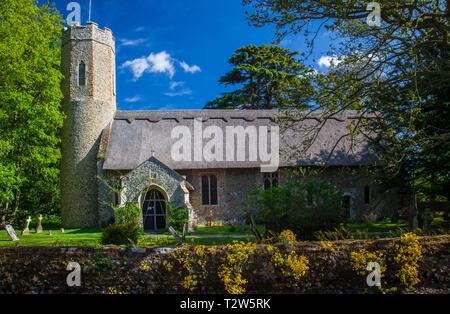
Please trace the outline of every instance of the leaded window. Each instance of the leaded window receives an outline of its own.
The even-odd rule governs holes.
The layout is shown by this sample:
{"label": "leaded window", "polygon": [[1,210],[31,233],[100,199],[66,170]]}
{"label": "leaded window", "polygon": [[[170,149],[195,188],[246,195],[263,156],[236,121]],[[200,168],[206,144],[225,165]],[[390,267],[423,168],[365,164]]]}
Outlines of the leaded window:
{"label": "leaded window", "polygon": [[217,183],[217,179],[216,175],[203,175],[201,179],[202,191],[202,205],[218,205],[218,198]]}
{"label": "leaded window", "polygon": [[275,172],[271,173],[264,173],[264,179],[263,177],[264,183],[264,189],[266,190],[273,186],[275,187],[276,186],[279,184],[279,172]]}
{"label": "leaded window", "polygon": [[166,228],[166,200],[162,192],[156,189],[152,189],[147,192],[143,205],[143,222],[145,230],[160,230]]}
{"label": "leaded window", "polygon": [[86,85],[86,66],[84,62],[82,61],[80,61],[78,69],[78,82],[79,86],[83,86]]}

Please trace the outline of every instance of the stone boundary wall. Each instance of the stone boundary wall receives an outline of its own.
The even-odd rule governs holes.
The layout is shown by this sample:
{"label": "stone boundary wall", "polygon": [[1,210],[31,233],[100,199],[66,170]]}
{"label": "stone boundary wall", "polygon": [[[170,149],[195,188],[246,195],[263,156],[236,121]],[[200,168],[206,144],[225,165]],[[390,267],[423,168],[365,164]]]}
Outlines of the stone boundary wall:
{"label": "stone boundary wall", "polygon": [[[173,248],[102,248],[86,247],[82,248],[40,247],[0,248],[0,294],[25,293],[77,294],[82,293],[100,294],[110,292],[109,288],[126,293],[136,294],[151,293],[188,293],[181,284],[183,278],[178,274],[182,266],[172,257]],[[394,244],[400,239],[382,239],[370,241],[334,241],[334,253],[320,246],[320,243],[297,243],[286,246],[281,244],[276,245],[281,251],[288,252],[293,250],[309,259],[310,267],[305,276],[296,282],[285,277],[270,264],[270,254],[264,245],[258,245],[251,261],[244,269],[243,276],[248,282],[246,286],[247,293],[365,293],[367,288],[366,279],[355,274],[350,265],[350,253],[363,248],[371,251],[379,250],[387,255],[387,271],[381,282],[387,287],[399,285],[390,267],[394,254]],[[450,236],[420,237],[423,256],[420,265],[419,274],[421,282],[412,289],[400,291],[404,293],[450,293]],[[194,293],[227,293],[217,274],[217,270],[225,254],[226,246],[217,246],[213,252],[205,250],[207,275],[205,280],[201,281]],[[66,270],[66,265],[72,261],[81,264],[81,287],[68,287],[65,280],[70,272]],[[172,263],[173,267],[169,273],[163,265],[164,261]],[[151,266],[151,270],[143,270],[138,267],[144,263]]]}

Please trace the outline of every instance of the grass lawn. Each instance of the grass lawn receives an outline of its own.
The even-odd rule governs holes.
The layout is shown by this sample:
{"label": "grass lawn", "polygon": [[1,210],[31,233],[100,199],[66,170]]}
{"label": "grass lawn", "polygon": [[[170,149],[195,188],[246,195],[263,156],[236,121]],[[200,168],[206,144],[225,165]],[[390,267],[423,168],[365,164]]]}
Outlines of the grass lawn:
{"label": "grass lawn", "polygon": [[[54,231],[52,236],[48,235],[49,231],[45,230],[40,234],[35,234],[34,230],[30,230],[30,235],[24,236],[20,235],[20,232],[16,231],[20,241],[18,241],[20,246],[91,246],[96,245],[100,242],[101,236],[101,232],[99,228],[93,228],[89,229],[77,229],[65,230],[65,234],[58,231]],[[4,229],[0,233],[0,246],[15,246],[15,243],[11,241],[10,237]]]}
{"label": "grass lawn", "polygon": [[[198,225],[194,227],[194,231],[188,233],[188,235],[228,235],[253,236],[253,235],[248,226],[242,225],[237,225],[215,226],[211,227]],[[155,235],[172,235],[168,230],[163,230],[155,233]],[[264,234],[264,229],[265,229],[263,225],[258,225],[257,227],[260,232]]]}
{"label": "grass lawn", "polygon": [[[54,231],[52,236],[48,235],[48,230],[36,235],[32,229],[31,234],[27,236],[22,236],[18,234],[20,241],[18,241],[20,246],[44,246],[48,247],[55,246],[100,246],[101,234],[100,228],[92,228],[88,229],[76,229],[66,230],[64,234],[59,231]],[[237,240],[247,242],[252,235],[247,226],[217,226],[213,227],[197,226],[194,231],[187,235],[188,243],[192,243],[200,245],[222,245],[230,243]],[[382,221],[371,223],[347,224],[347,229],[352,232],[380,232],[385,233],[407,228],[407,221],[401,220],[396,224],[392,224],[388,218]],[[177,244],[175,240],[167,230],[151,236],[142,236],[139,241],[138,246],[152,247],[173,246]],[[0,230],[0,247],[12,247],[17,244],[11,241],[6,231]],[[444,224],[443,218],[439,217],[433,221],[433,227],[435,228]],[[264,226],[257,226],[262,234],[264,231]],[[239,236],[247,236],[242,238],[234,238],[231,236]],[[376,237],[383,237],[382,234]]]}
{"label": "grass lawn", "polygon": [[[65,234],[58,231],[54,231],[52,236],[48,235],[48,231],[45,231],[41,234],[35,234],[33,229],[29,236],[22,236],[18,234],[20,241],[18,241],[20,246],[43,246],[47,247],[58,246],[72,246],[76,247],[81,246],[100,246],[101,232],[100,228],[93,228],[89,229],[77,229],[65,230]],[[172,236],[160,235],[155,236],[142,236],[139,241],[139,246],[153,247],[170,246],[176,246],[176,241]],[[201,237],[187,236],[188,243],[192,243],[200,245],[221,245],[231,243],[236,240],[247,242],[246,238],[239,239],[228,237],[215,238],[213,237]],[[16,242],[11,241],[6,231],[2,230],[0,233],[0,247],[14,247]]]}
{"label": "grass lawn", "polygon": [[[202,226],[196,226],[194,231],[189,234],[202,235],[247,235],[251,236],[253,235],[248,226],[227,225],[225,226],[216,226],[212,227]],[[260,232],[264,233],[264,225],[258,225],[257,227]]]}
{"label": "grass lawn", "polygon": [[[356,231],[365,232],[367,229],[367,232],[385,232],[396,231],[400,229],[404,229],[408,228],[408,222],[405,220],[400,220],[395,224],[391,223],[391,218],[386,218],[381,221],[371,223],[367,223],[353,224],[354,223],[347,224],[347,229],[352,232],[358,232]],[[432,228],[436,230],[439,229],[448,229],[448,224],[445,222],[443,217],[434,217],[432,224]],[[343,226],[343,224],[340,225]]]}
{"label": "grass lawn", "polygon": [[246,243],[250,241],[250,238],[233,238],[229,237],[215,238],[201,237],[203,238],[195,237],[189,237],[189,236],[185,238],[187,238],[187,242],[192,244],[199,245],[211,246],[218,245],[224,245],[233,243],[233,241],[245,242]]}
{"label": "grass lawn", "polygon": [[[383,220],[378,222],[368,223],[358,223],[360,224],[351,223],[347,224],[347,229],[352,232],[362,231],[375,232],[385,232],[394,231],[400,228],[405,228],[409,227],[407,221],[403,220],[399,220],[396,224],[391,223],[391,218],[387,218]],[[343,224],[340,225],[343,226]]]}

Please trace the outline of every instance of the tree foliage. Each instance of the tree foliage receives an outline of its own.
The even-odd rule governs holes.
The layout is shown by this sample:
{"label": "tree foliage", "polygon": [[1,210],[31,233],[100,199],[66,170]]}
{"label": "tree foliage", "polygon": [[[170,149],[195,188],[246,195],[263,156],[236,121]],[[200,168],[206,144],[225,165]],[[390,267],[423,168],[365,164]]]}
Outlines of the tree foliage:
{"label": "tree foliage", "polygon": [[261,218],[264,222],[267,230],[277,233],[287,229],[291,230],[295,233],[302,239],[312,239],[314,232],[321,230],[329,230],[338,227],[341,222],[345,221],[347,214],[342,205],[342,192],[330,180],[324,179],[310,179],[299,176],[292,173],[283,184],[271,187],[265,190],[258,187],[252,190],[248,204],[249,208],[256,208],[257,216]]}
{"label": "tree foliage", "polygon": [[[425,193],[445,195],[448,199],[450,163],[449,85],[450,81],[449,56],[449,19],[448,2],[441,0],[388,0],[381,2],[381,23],[379,27],[370,26],[365,22],[370,12],[366,10],[368,1],[314,0],[243,0],[243,4],[251,7],[251,12],[247,12],[248,19],[254,26],[276,25],[275,41],[279,41],[286,36],[305,33],[306,41],[312,52],[315,39],[325,29],[331,34],[329,58],[338,60],[327,74],[318,74],[313,81],[315,106],[313,111],[318,112],[324,122],[318,125],[317,132],[326,120],[347,109],[358,110],[359,117],[356,124],[349,126],[348,137],[358,134],[366,136],[381,153],[384,181],[394,186],[401,182],[419,190],[426,186],[417,182],[431,181]],[[294,113],[287,113],[287,120],[306,117],[304,112]]]}
{"label": "tree foliage", "polygon": [[188,224],[189,220],[189,211],[187,207],[183,206],[181,206],[173,207],[171,203],[167,201],[165,201],[167,212],[168,225],[172,227],[177,231],[179,232],[183,232],[184,226]]}
{"label": "tree foliage", "polygon": [[[60,15],[53,6],[45,5],[37,6],[34,0],[1,0],[0,5],[0,205],[1,227],[13,221],[19,207],[22,192],[25,188],[28,194],[38,196],[41,188],[41,195],[53,190],[58,181],[58,172],[57,165],[60,157],[59,144],[59,131],[63,121],[63,116],[60,110],[60,101],[63,97],[59,87],[62,76],[60,69],[60,42],[62,26]],[[44,186],[52,186],[42,191]]]}
{"label": "tree foliage", "polygon": [[231,85],[237,85],[241,87],[232,92],[223,93],[222,97],[208,103],[205,108],[222,109],[268,109],[288,107],[293,103],[307,103],[307,99],[311,92],[311,89],[308,78],[309,70],[301,64],[296,57],[297,53],[277,46],[260,45],[262,46],[249,45],[236,50],[228,62],[235,67],[218,81],[226,86]]}

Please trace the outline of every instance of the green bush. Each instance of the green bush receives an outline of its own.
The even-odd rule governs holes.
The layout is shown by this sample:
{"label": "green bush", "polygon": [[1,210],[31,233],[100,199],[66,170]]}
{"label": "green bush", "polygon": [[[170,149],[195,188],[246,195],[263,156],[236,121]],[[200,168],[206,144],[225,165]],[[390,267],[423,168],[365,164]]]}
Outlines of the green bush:
{"label": "green bush", "polygon": [[137,243],[139,236],[140,232],[140,228],[136,225],[135,221],[123,224],[112,224],[107,226],[102,229],[102,235],[101,242],[103,245],[107,245],[111,244],[116,245],[126,245],[133,244]]}
{"label": "green bush", "polygon": [[260,188],[254,189],[250,195],[251,199],[248,206],[256,207],[256,215],[265,222],[266,231],[272,231],[278,233],[287,229],[292,230],[301,240],[309,240],[313,239],[314,233],[320,230],[331,230],[338,227],[340,223],[345,218],[345,213],[342,207],[342,196],[340,190],[332,184],[330,180],[290,178],[284,184],[272,187],[266,190]]}
{"label": "green bush", "polygon": [[120,207],[115,210],[115,223],[118,224],[122,224],[133,223],[137,225],[140,213],[140,210],[138,206],[134,203],[126,203],[125,206]]}
{"label": "green bush", "polygon": [[174,208],[171,204],[171,203],[166,201],[166,205],[168,216],[168,225],[174,228],[176,231],[181,232],[183,231],[183,226],[188,223],[189,217],[189,213],[187,208],[183,206],[179,206]]}
{"label": "green bush", "polygon": [[[43,215],[42,221],[41,223],[44,230],[56,230],[61,228],[62,226],[62,218],[56,215],[45,215],[44,217]],[[37,222],[36,225],[37,227]]]}

